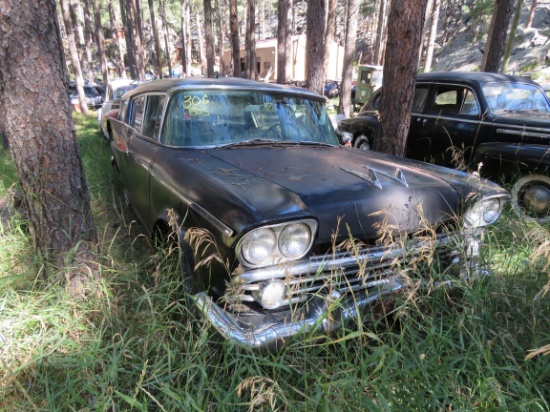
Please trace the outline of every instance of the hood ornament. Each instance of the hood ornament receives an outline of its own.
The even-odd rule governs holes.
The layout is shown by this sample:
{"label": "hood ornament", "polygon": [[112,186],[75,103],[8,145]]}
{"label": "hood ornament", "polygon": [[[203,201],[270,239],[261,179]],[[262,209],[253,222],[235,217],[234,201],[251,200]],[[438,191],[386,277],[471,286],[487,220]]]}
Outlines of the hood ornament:
{"label": "hood ornament", "polygon": [[404,186],[408,188],[408,183],[402,170],[398,168],[394,169],[393,173],[386,171],[377,169],[369,166],[364,165],[362,166],[367,172],[362,172],[355,170],[349,169],[345,167],[340,167],[340,169],[363,179],[374,185],[382,190],[382,185],[378,176],[381,175],[391,179],[400,183]]}

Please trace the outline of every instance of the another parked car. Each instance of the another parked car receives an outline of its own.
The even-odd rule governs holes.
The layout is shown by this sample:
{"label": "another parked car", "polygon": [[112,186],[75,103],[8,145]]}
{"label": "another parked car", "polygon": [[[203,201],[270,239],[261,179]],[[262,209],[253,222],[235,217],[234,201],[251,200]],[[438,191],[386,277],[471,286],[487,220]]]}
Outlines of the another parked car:
{"label": "another parked car", "polygon": [[548,99],[550,99],[550,84],[542,84],[541,86],[543,89]]}
{"label": "another parked car", "polygon": [[[97,84],[85,84],[84,87],[85,97],[86,103],[89,108],[97,108],[101,106],[103,102],[104,89],[101,85]],[[69,97],[71,105],[78,105],[79,103],[78,93],[75,84],[69,84]]]}
{"label": "another parked car", "polygon": [[324,95],[329,98],[333,98],[338,96],[339,94],[339,85],[337,82],[333,81],[327,81],[325,82],[324,91]]}
{"label": "another parked car", "polygon": [[[483,176],[512,185],[513,204],[520,214],[543,223],[550,220],[550,180],[549,176],[550,158],[550,103],[536,83],[526,78],[490,73],[443,72],[419,74],[412,106],[411,124],[407,141],[406,157],[428,161],[444,166],[459,167],[467,166],[475,171],[480,164]],[[365,149],[371,148],[379,126],[379,106],[382,90],[375,93],[363,107],[357,117],[342,120],[338,126],[338,134],[347,141],[351,140],[354,147]]]}
{"label": "another parked car", "polygon": [[107,139],[111,140],[111,131],[110,118],[113,116],[108,114],[113,110],[118,109],[122,95],[128,91],[132,90],[138,86],[141,82],[126,78],[118,78],[110,81],[107,88],[104,101],[97,113],[97,117],[98,125]]}
{"label": "another parked car", "polygon": [[430,267],[432,274],[439,267],[443,277],[456,273],[486,273],[478,261],[483,227],[496,221],[509,194],[497,185],[465,173],[415,161],[340,147],[325,107],[325,98],[308,90],[233,78],[189,78],[153,81],[140,86],[123,96],[118,120],[113,121],[112,159],[125,188],[123,199],[128,199],[148,235],[175,230],[181,247],[185,281],[195,306],[222,336],[251,347],[280,343],[300,332],[325,333],[341,328],[344,323],[353,323],[391,297]]}

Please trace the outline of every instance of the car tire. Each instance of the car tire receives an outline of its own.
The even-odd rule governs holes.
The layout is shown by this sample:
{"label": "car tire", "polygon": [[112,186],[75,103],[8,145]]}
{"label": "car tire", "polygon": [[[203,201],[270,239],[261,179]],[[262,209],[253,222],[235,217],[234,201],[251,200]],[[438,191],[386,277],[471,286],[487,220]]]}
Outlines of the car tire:
{"label": "car tire", "polygon": [[513,207],[520,217],[543,224],[550,222],[550,177],[543,175],[537,174],[535,175],[526,175],[519,179],[513,186],[511,192],[512,197],[511,201]]}
{"label": "car tire", "polygon": [[357,137],[355,141],[354,147],[359,149],[362,150],[370,150],[371,148],[368,138],[364,135],[361,135]]}

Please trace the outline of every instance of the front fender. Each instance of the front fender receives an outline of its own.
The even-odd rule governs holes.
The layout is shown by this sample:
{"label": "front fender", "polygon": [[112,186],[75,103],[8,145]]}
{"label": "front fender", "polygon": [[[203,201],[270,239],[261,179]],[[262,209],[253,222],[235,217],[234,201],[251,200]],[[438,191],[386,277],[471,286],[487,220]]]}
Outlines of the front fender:
{"label": "front fender", "polygon": [[513,178],[519,174],[523,175],[527,173],[537,173],[548,174],[550,167],[550,146],[544,145],[522,144],[515,144],[496,142],[494,143],[484,143],[479,145],[474,154],[474,165],[478,166],[481,162],[481,174],[488,178],[494,179],[496,178],[501,179],[505,182],[510,182]]}

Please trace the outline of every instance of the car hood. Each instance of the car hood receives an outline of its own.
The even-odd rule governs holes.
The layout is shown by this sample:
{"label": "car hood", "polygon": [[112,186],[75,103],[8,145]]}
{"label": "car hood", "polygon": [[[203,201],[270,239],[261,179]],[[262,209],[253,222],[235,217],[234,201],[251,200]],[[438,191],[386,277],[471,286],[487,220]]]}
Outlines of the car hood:
{"label": "car hood", "polygon": [[[238,233],[259,225],[308,217],[319,221],[319,242],[330,242],[335,233],[337,239],[346,238],[349,232],[356,237],[370,239],[379,237],[379,231],[388,229],[413,232],[425,226],[447,221],[455,217],[461,201],[466,195],[446,178],[437,176],[434,168],[423,170],[422,164],[373,153],[339,148],[307,147],[238,147],[189,152],[185,151],[178,156],[188,166],[193,165],[184,178],[194,180],[192,192],[195,201],[200,204]],[[396,160],[401,163],[396,167]]]}

